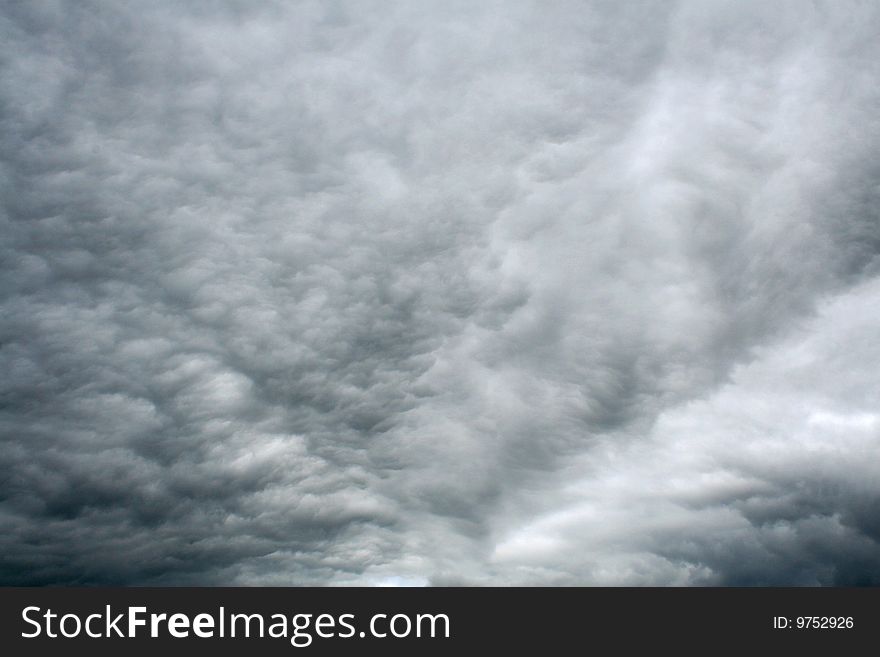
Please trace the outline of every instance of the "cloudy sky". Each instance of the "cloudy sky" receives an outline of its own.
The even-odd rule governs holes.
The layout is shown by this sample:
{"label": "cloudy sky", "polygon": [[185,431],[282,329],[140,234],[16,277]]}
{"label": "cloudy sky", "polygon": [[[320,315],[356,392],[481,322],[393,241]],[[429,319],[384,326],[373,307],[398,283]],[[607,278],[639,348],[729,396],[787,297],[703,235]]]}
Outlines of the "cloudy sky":
{"label": "cloudy sky", "polygon": [[568,2],[3,2],[0,25],[0,584],[492,585],[880,585],[880,4],[873,2]]}

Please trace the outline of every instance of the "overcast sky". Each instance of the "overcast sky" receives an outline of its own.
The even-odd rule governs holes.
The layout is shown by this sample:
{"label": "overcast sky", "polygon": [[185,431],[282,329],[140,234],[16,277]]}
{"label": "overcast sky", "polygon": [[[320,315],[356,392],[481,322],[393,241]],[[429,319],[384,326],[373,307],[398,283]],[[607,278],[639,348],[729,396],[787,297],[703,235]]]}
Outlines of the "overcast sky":
{"label": "overcast sky", "polygon": [[3,2],[0,24],[0,584],[880,585],[880,4],[872,2],[468,2],[59,2]]}

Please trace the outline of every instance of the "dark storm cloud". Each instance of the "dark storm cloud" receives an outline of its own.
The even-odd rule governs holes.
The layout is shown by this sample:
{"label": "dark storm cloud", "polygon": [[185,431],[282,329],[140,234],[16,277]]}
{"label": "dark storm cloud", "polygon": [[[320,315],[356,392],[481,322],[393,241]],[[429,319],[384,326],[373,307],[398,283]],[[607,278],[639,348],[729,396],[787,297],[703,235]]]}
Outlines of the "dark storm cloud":
{"label": "dark storm cloud", "polygon": [[[863,4],[737,3],[212,3],[129,5],[48,2],[8,4],[0,21],[0,192],[3,198],[0,419],[0,579],[7,583],[878,583],[877,474],[864,457],[877,448],[877,379],[871,368],[877,264],[878,10]],[[834,347],[846,339],[847,362]]]}

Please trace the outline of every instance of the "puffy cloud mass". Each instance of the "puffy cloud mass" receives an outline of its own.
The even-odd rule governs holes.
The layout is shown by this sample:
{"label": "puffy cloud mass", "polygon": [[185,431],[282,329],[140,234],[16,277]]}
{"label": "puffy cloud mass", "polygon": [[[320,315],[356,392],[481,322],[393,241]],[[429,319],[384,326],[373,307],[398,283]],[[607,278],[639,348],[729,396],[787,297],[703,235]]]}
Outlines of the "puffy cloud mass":
{"label": "puffy cloud mass", "polygon": [[880,5],[859,2],[554,2],[39,2],[5,3],[0,14],[0,579],[7,584],[323,584],[880,585],[880,102]]}

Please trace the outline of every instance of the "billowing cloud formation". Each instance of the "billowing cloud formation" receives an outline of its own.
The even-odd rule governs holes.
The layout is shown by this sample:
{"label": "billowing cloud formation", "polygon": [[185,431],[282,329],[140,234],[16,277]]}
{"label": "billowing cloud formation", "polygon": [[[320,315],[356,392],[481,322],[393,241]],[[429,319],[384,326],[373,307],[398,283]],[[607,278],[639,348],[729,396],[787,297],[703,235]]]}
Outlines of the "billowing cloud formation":
{"label": "billowing cloud formation", "polygon": [[0,17],[0,192],[2,196],[0,344],[0,580],[8,584],[446,584],[880,584],[880,382],[875,371],[880,341],[880,184],[876,154],[880,145],[880,8],[867,3],[722,2],[358,3],[10,3]]}

